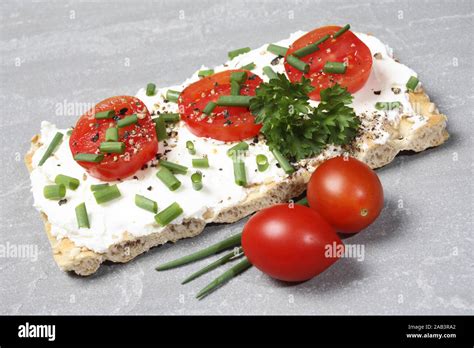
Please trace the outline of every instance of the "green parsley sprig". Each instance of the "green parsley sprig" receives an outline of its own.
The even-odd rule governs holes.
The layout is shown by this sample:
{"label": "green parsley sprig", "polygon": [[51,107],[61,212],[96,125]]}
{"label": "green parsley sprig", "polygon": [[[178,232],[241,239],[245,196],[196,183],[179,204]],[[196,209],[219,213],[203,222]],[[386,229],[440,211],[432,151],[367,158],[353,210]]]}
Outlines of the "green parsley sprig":
{"label": "green parsley sprig", "polygon": [[350,143],[357,133],[360,122],[352,107],[350,107],[353,97],[346,89],[337,84],[321,91],[321,103],[316,107],[312,107],[309,103],[308,94],[314,89],[311,85],[311,81],[303,77],[300,82],[291,83],[284,74],[277,74],[277,78],[272,78],[269,82],[261,84],[256,90],[256,96],[250,100],[250,110],[256,117],[256,123],[262,124],[261,132],[265,135],[269,148],[275,148],[288,158],[298,160],[313,157],[321,152],[325,145],[329,144],[342,145]]}

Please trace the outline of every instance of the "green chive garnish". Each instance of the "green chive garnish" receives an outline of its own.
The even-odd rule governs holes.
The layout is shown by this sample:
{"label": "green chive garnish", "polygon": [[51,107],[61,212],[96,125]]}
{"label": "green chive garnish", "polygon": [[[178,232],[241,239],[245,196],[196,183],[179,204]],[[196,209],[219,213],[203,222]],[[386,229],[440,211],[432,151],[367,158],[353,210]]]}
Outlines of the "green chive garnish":
{"label": "green chive garnish", "polygon": [[248,64],[241,67],[241,69],[248,70],[253,70],[256,66],[256,64],[255,64],[252,62]]}
{"label": "green chive garnish", "polygon": [[305,197],[295,202],[295,203],[300,205],[309,206],[309,205],[306,195]]}
{"label": "green chive garnish", "polygon": [[102,204],[108,202],[121,196],[121,194],[117,186],[118,185],[112,185],[95,191],[93,191],[93,194],[97,203],[98,204]]}
{"label": "green chive garnish", "polygon": [[68,129],[66,133],[68,135],[66,136],[71,136],[71,135],[73,131],[73,129]]}
{"label": "green chive garnish", "polygon": [[333,38],[336,38],[340,36],[344,33],[350,29],[350,25],[348,24],[347,24],[339,30],[334,34],[333,33]]}
{"label": "green chive garnish", "polygon": [[157,178],[161,180],[165,186],[166,185],[169,189],[170,191],[174,191],[180,187],[181,183],[171,171],[165,167],[162,167],[156,174]]}
{"label": "green chive garnish", "polygon": [[168,101],[177,102],[179,98],[181,92],[173,90],[168,90],[166,94],[166,98]]}
{"label": "green chive garnish", "polygon": [[201,299],[203,298],[234,277],[243,272],[252,266],[252,265],[245,256],[244,259],[234,266],[229,269],[214,280],[208,285],[200,291],[196,296],[196,298]]}
{"label": "green chive garnish", "polygon": [[133,114],[117,121],[117,125],[120,129],[121,128],[134,124],[135,124],[138,122],[138,118],[136,114]]}
{"label": "green chive garnish", "polygon": [[61,142],[63,138],[63,134],[59,132],[57,132],[46,150],[38,165],[42,166],[46,160],[50,157],[57,148]]}
{"label": "green chive garnish", "polygon": [[273,79],[277,79],[278,77],[278,76],[270,66],[266,66],[263,68],[263,72],[270,80]]}
{"label": "green chive garnish", "polygon": [[239,95],[240,93],[241,85],[236,81],[231,81],[231,95]]}
{"label": "green chive garnish", "polygon": [[194,144],[192,141],[187,141],[186,143],[186,147],[188,151],[191,155],[194,155],[196,152]]}
{"label": "green chive garnish", "polygon": [[168,134],[166,128],[165,122],[163,118],[161,116],[159,117],[153,119],[153,120],[155,124],[155,129],[157,137],[158,140],[161,141],[165,140],[168,138]]}
{"label": "green chive garnish", "polygon": [[202,158],[196,159],[192,159],[192,166],[195,168],[209,168],[209,165],[208,158],[206,157]]}
{"label": "green chive garnish", "polygon": [[239,55],[246,53],[252,50],[248,47],[243,47],[245,48],[241,48],[228,52],[228,56],[230,60],[231,60],[238,56]]}
{"label": "green chive garnish", "polygon": [[95,154],[83,153],[79,153],[75,155],[74,158],[75,161],[88,162],[98,163],[102,161],[104,157],[104,155],[102,154]]}
{"label": "green chive garnish", "polygon": [[158,210],[158,206],[156,202],[141,195],[137,194],[135,196],[135,203],[138,207],[156,214]]}
{"label": "green chive garnish", "polygon": [[188,167],[175,163],[165,160],[160,160],[159,162],[160,166],[164,167],[170,170],[172,173],[177,174],[186,174],[188,169]]}
{"label": "green chive garnish", "polygon": [[265,155],[261,154],[258,154],[256,157],[256,161],[258,170],[261,172],[265,171],[268,168],[269,164],[268,159]]}
{"label": "green chive garnish", "polygon": [[80,183],[80,182],[78,179],[68,176],[60,174],[58,174],[55,178],[55,183],[59,185],[59,184],[63,184],[66,188],[72,190],[76,190]]}
{"label": "green chive garnish", "polygon": [[76,206],[75,210],[78,227],[79,228],[90,228],[89,219],[88,220],[88,215],[85,203],[80,203],[80,204]]}
{"label": "green chive garnish", "polygon": [[233,146],[227,150],[227,154],[229,157],[233,157],[235,154],[239,154],[241,152],[245,151],[249,149],[249,146],[247,142],[243,141]]}
{"label": "green chive garnish", "polygon": [[217,105],[220,106],[232,106],[249,107],[251,97],[249,96],[244,96],[238,95],[240,96],[231,95],[233,96],[229,96],[221,95],[217,101]]}
{"label": "green chive garnish", "polygon": [[246,81],[247,77],[247,72],[243,71],[238,71],[240,72],[235,72],[231,73],[230,80],[231,81],[235,81],[240,84]]}
{"label": "green chive garnish", "polygon": [[167,225],[176,218],[183,213],[183,209],[180,207],[178,203],[174,202],[169,206],[159,213],[155,215],[155,221],[162,227]]}
{"label": "green chive garnish", "polygon": [[230,237],[229,237],[224,240],[205,248],[201,250],[172,261],[166,263],[155,268],[157,271],[161,271],[170,269],[178,267],[189,263],[194,262],[228,249],[232,248],[236,246],[240,246],[241,242],[241,238],[242,234],[239,233]]}
{"label": "green chive garnish", "polygon": [[147,96],[151,96],[155,95],[156,85],[153,83],[148,83],[146,89],[146,94]]}
{"label": "green chive garnish", "polygon": [[288,48],[280,46],[273,44],[269,44],[267,48],[267,51],[279,56],[285,56],[287,53]]}
{"label": "green chive garnish", "polygon": [[419,79],[417,77],[413,76],[411,76],[406,84],[407,89],[410,91],[415,91],[419,83]]}
{"label": "green chive garnish", "polygon": [[95,114],[95,119],[110,119],[114,117],[115,115],[115,111],[113,110],[109,110],[105,111],[99,112]]}
{"label": "green chive garnish", "polygon": [[48,185],[44,186],[43,192],[44,196],[46,199],[55,200],[59,200],[65,197],[66,191],[66,187],[62,184],[58,184],[60,185]]}
{"label": "green chive garnish", "polygon": [[184,280],[181,284],[185,284],[215,269],[220,266],[225,264],[242,256],[243,256],[242,247],[240,247],[235,250],[226,254],[222,257],[201,269],[191,275]]}
{"label": "green chive garnish", "polygon": [[301,58],[315,52],[319,50],[319,46],[313,43],[299,49],[292,53],[295,56],[299,58]]}
{"label": "green chive garnish", "polygon": [[118,128],[116,127],[111,127],[107,129],[105,135],[105,141],[117,142],[119,138],[118,132]]}
{"label": "green chive garnish", "polygon": [[107,183],[103,184],[99,184],[93,185],[90,186],[92,192],[99,190],[109,187],[109,184]]}
{"label": "green chive garnish", "polygon": [[125,149],[125,143],[121,142],[114,142],[110,141],[108,142],[106,141],[99,144],[99,150],[103,153],[116,153],[120,154],[124,153]]}
{"label": "green chive garnish", "polygon": [[345,64],[340,62],[326,62],[323,68],[324,73],[342,74],[346,72],[346,68],[347,68]]}
{"label": "green chive garnish", "polygon": [[202,181],[202,173],[198,171],[191,175],[191,179],[192,185],[194,190],[198,191],[202,189],[203,186]]}
{"label": "green chive garnish", "polygon": [[310,69],[310,68],[309,64],[308,64],[303,61],[292,55],[288,55],[290,56],[287,56],[287,60],[288,64],[300,71],[304,73],[308,73]]}
{"label": "green chive garnish", "polygon": [[246,173],[245,162],[241,160],[233,160],[233,164],[234,178],[236,184],[240,186],[246,186],[247,182]]}
{"label": "green chive garnish", "polygon": [[294,172],[295,170],[291,165],[287,159],[276,149],[272,149],[271,151],[275,158],[278,162],[283,170],[284,170],[286,174],[290,174]]}
{"label": "green chive garnish", "polygon": [[198,72],[198,76],[200,77],[204,77],[209,76],[213,74],[214,74],[214,70],[213,69],[209,69],[207,70],[201,70]]}
{"label": "green chive garnish", "polygon": [[203,113],[207,115],[210,115],[213,111],[217,105],[216,103],[211,101],[212,102],[208,102],[203,110]]}
{"label": "green chive garnish", "polygon": [[401,108],[402,104],[398,101],[394,101],[396,102],[379,102],[375,103],[375,108],[379,110],[383,110],[387,111]]}
{"label": "green chive garnish", "polygon": [[174,123],[179,121],[180,119],[180,114],[178,113],[164,113],[159,116],[161,119],[162,117],[164,121],[168,123]]}

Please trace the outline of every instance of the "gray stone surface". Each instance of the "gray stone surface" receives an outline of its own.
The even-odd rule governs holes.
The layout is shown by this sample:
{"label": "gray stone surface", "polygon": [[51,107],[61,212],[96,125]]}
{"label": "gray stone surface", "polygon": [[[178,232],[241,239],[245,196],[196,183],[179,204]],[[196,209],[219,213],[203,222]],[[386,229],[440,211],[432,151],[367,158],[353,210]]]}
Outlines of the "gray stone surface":
{"label": "gray stone surface", "polygon": [[[473,153],[473,64],[472,55],[473,1],[171,1],[92,1],[2,1],[0,7],[1,90],[0,94],[1,224],[0,245],[37,247],[38,258],[0,257],[0,314],[379,314],[473,314]],[[60,273],[52,258],[39,214],[32,207],[28,173],[21,159],[29,147],[29,140],[39,129],[41,120],[47,119],[63,127],[73,125],[81,109],[63,113],[57,105],[64,103],[93,104],[111,95],[132,94],[151,80],[163,87],[181,82],[202,64],[213,66],[225,61],[227,50],[248,45],[252,47],[283,38],[299,29],[307,30],[330,23],[344,24],[350,22],[356,31],[371,32],[393,47],[397,57],[418,72],[432,98],[449,118],[450,140],[443,146],[415,155],[398,157],[393,163],[378,171],[386,192],[386,206],[380,218],[367,230],[345,241],[365,245],[365,260],[343,259],[317,278],[302,284],[290,285],[272,280],[253,268],[203,301],[195,301],[194,294],[219,272],[213,273],[185,286],[180,285],[181,279],[206,262],[159,274],[153,270],[155,265],[216,241],[239,230],[244,222],[228,226],[209,226],[200,237],[157,248],[126,265],[105,264],[97,274],[87,279]]]}

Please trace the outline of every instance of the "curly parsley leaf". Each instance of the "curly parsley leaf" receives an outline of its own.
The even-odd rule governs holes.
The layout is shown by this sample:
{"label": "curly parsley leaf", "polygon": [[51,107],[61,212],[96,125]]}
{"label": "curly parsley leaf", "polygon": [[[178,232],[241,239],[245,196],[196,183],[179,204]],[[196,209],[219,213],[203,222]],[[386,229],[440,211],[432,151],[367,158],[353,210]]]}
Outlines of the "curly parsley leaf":
{"label": "curly parsley leaf", "polygon": [[312,157],[320,153],[326,144],[335,144],[340,145],[349,143],[355,136],[359,125],[359,121],[352,108],[348,106],[352,101],[352,97],[345,88],[336,85],[321,92],[321,102],[315,109],[310,105],[308,95],[313,89],[310,80],[303,77],[301,81],[296,83],[291,83],[284,74],[277,74],[278,78],[272,79],[266,83],[262,83],[256,90],[256,96],[250,100],[250,110],[256,117],[256,123],[262,123],[261,132],[265,135],[269,148],[275,148],[288,158],[299,160]]}

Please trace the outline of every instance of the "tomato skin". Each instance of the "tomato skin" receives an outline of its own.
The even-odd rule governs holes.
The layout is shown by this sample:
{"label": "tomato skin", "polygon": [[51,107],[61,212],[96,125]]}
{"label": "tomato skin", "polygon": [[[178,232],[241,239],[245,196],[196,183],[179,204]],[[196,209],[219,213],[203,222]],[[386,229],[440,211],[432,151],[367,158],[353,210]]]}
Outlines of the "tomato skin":
{"label": "tomato skin", "polygon": [[354,158],[339,156],[323,162],[312,175],[308,184],[307,197],[310,207],[321,214],[337,231],[347,233],[356,233],[370,225],[379,215],[383,207],[384,198],[382,185],[376,173],[364,163]]}
{"label": "tomato skin", "polygon": [[244,252],[251,263],[260,270],[276,279],[292,282],[303,281],[310,279],[322,272],[334,263],[338,257],[325,257],[325,247],[334,243],[343,250],[343,245],[336,232],[316,211],[301,205],[278,204],[260,211],[250,218],[244,227],[242,237],[242,244]]}
{"label": "tomato skin", "polygon": [[[309,32],[297,40],[289,47],[285,60],[285,69],[291,82],[296,82],[300,81],[302,76],[312,79],[312,86],[316,88],[309,95],[312,100],[320,100],[320,91],[337,83],[347,88],[350,93],[354,93],[363,87],[369,77],[372,66],[372,55],[369,48],[352,32],[348,31],[344,33],[336,39],[330,38],[319,45],[319,50],[309,55],[299,58],[310,65],[310,71],[305,74],[288,64],[286,58],[289,55],[299,49],[315,42],[323,37],[327,34],[331,35],[338,31],[341,27],[337,26],[325,26]],[[322,71],[324,64],[328,61],[343,63],[345,59],[348,63],[345,74],[330,74]]]}
{"label": "tomato skin", "polygon": [[[230,79],[231,73],[241,71],[246,71],[248,76],[247,81],[242,84],[240,95],[255,95],[255,90],[259,84],[263,82],[261,78],[247,70],[238,69],[223,71],[201,79],[185,88],[180,95],[179,102],[179,107],[180,113],[188,128],[195,135],[201,137],[207,137],[223,141],[237,141],[247,139],[258,135],[262,125],[255,123],[255,116],[251,114],[248,108],[242,107],[215,107],[212,118],[202,113],[208,102],[216,102],[220,95],[230,95]],[[207,122],[212,119],[211,123]]]}
{"label": "tomato skin", "polygon": [[[101,101],[92,109],[79,118],[70,136],[69,145],[73,157],[78,153],[99,153],[98,149],[101,142],[105,141],[105,133],[108,128],[116,125],[117,120],[133,114],[140,114],[137,124],[119,128],[119,141],[125,142],[126,146],[124,154],[129,154],[129,157],[118,154],[104,154],[104,158],[101,163],[78,162],[90,175],[103,181],[113,181],[131,176],[155,156],[158,150],[158,142],[153,121],[144,103],[135,97],[127,96],[116,96]],[[113,109],[117,115],[116,119],[95,119],[96,113]]]}

